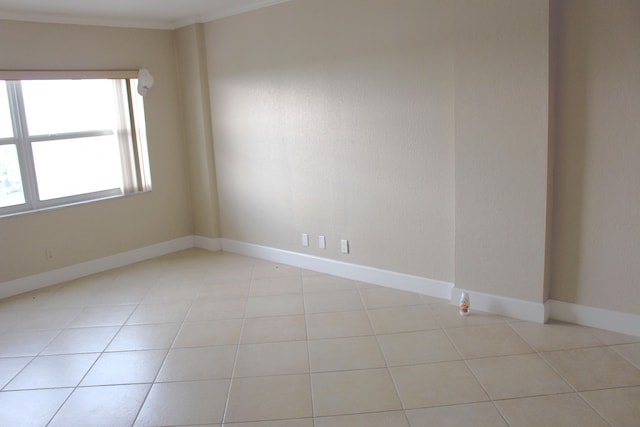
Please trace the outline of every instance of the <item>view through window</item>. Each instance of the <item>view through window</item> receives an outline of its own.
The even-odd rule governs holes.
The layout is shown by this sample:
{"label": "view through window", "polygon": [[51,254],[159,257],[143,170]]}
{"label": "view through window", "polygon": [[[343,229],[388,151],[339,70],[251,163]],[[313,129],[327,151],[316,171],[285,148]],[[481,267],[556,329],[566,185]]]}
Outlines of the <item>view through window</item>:
{"label": "view through window", "polygon": [[135,79],[56,79],[52,80],[0,80],[0,215],[26,211],[151,190],[142,99],[135,91]]}

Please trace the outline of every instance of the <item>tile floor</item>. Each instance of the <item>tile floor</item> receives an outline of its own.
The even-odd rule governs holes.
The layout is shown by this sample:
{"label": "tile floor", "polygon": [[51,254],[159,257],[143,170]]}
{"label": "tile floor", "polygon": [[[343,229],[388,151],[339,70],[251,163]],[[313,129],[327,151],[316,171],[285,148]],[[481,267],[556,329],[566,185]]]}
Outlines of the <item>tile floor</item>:
{"label": "tile floor", "polygon": [[276,427],[441,426],[640,426],[640,338],[561,323],[540,325],[477,312],[462,318],[446,301],[361,283],[231,254],[190,250],[0,301],[0,426],[150,426],[183,425]]}

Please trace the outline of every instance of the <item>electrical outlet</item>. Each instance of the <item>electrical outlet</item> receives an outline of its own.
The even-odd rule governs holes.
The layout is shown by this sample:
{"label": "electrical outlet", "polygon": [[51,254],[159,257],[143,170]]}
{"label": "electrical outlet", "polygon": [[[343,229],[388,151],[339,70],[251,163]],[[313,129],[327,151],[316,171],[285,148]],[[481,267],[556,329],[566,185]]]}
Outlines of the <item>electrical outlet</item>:
{"label": "electrical outlet", "polygon": [[308,247],[309,245],[309,235],[306,233],[302,233],[301,238],[302,247],[303,246]]}
{"label": "electrical outlet", "polygon": [[349,252],[349,245],[348,240],[344,239],[342,240],[341,241],[341,253],[346,254],[350,253]]}
{"label": "electrical outlet", "polygon": [[53,261],[54,257],[53,251],[50,249],[45,249],[45,252],[46,260],[49,262]]}
{"label": "electrical outlet", "polygon": [[325,236],[322,235],[318,237],[318,247],[321,249],[325,249],[326,247],[326,240]]}

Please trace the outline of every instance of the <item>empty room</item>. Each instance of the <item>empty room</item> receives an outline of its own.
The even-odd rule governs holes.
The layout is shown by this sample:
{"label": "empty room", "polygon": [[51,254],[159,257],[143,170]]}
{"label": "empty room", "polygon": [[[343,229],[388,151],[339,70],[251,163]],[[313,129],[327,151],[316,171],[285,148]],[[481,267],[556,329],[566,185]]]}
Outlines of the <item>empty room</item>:
{"label": "empty room", "polygon": [[80,2],[73,0],[0,0],[0,426],[412,427],[435,426],[639,426],[640,405],[640,2],[633,0],[142,0],[127,2]]}

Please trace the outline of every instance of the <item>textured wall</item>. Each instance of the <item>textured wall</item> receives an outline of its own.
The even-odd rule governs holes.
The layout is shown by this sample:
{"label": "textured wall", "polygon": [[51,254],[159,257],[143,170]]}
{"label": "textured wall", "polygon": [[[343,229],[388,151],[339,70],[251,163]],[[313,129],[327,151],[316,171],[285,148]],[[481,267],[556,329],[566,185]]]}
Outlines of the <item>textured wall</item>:
{"label": "textured wall", "polygon": [[[22,277],[119,253],[191,234],[188,189],[186,178],[183,134],[178,105],[178,96],[173,32],[163,31],[137,30],[67,25],[54,25],[0,21],[0,68],[11,69],[127,69],[148,68],[155,77],[155,84],[145,99],[146,119],[153,189],[150,193],[11,217],[0,218],[0,282]],[[54,260],[48,263],[45,257],[45,249],[53,250]]]}
{"label": "textured wall", "polygon": [[[448,1],[299,0],[205,24],[214,136],[223,237],[323,256],[453,282],[454,224],[453,140],[452,7]],[[339,239],[350,239],[351,255],[339,254]],[[312,248],[302,248],[299,241],[301,232],[311,233]],[[317,234],[326,234],[328,249],[317,250]]]}
{"label": "textured wall", "polygon": [[548,45],[549,13],[548,2],[537,0],[518,1],[506,0],[468,1],[456,1],[455,16],[456,49],[455,64],[455,97],[456,269],[456,287],[543,303],[547,207],[548,113],[548,78],[549,56]]}
{"label": "textured wall", "polygon": [[559,60],[558,69],[557,162],[552,281],[551,297],[558,300],[602,308],[640,314],[640,262],[640,88],[640,2],[631,0],[593,1],[572,0],[561,2],[558,9],[559,31],[558,38]]}

